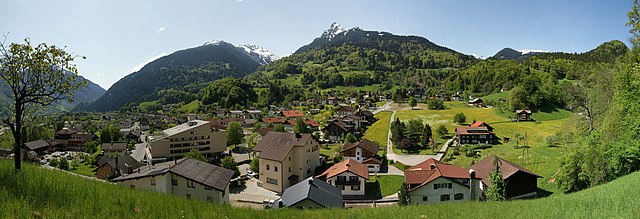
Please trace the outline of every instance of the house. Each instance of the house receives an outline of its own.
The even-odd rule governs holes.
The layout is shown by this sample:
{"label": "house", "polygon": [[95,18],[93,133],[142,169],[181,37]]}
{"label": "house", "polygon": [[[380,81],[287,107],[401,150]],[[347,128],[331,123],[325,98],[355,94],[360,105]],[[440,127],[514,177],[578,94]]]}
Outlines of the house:
{"label": "house", "polygon": [[244,111],[240,110],[231,110],[233,111],[229,111],[229,116],[232,118],[239,118],[244,119],[245,117]]}
{"label": "house", "polygon": [[140,136],[141,138],[142,132],[142,130],[141,129],[137,127],[133,127],[133,128],[124,129],[120,129],[120,131],[123,135],[125,139],[129,142],[130,141],[134,141],[140,143],[141,141]]}
{"label": "house", "polygon": [[325,127],[321,130],[324,134],[325,140],[328,140],[334,142],[340,141],[346,134],[351,133],[353,132],[351,128],[348,125],[341,121],[332,121]]}
{"label": "house", "polygon": [[366,164],[369,172],[376,172],[380,171],[381,161],[375,157],[379,149],[379,145],[367,139],[363,139],[363,140],[352,144],[348,143],[343,145],[341,153],[342,152],[345,159],[352,159],[359,162],[363,163],[368,162]]}
{"label": "house", "polygon": [[341,105],[336,110],[336,114],[340,116],[345,116],[354,115],[356,113],[356,109],[354,107]]}
{"label": "house", "polygon": [[516,115],[516,121],[529,121],[533,120],[531,118],[532,113],[531,110],[517,110],[515,111]]}
{"label": "house", "polygon": [[124,174],[128,174],[133,173],[133,170],[138,168],[142,166],[142,164],[136,160],[136,159],[129,155],[125,155],[113,158],[107,157],[102,157],[98,162],[98,166],[95,170],[97,178],[105,180],[113,178]]}
{"label": "house", "polygon": [[9,157],[9,155],[13,153],[13,149],[10,149],[0,148],[0,157]]}
{"label": "house", "polygon": [[491,144],[495,143],[495,136],[493,132],[493,128],[487,124],[481,121],[479,121],[469,126],[461,126],[456,128],[456,135],[459,139],[459,144]]}
{"label": "house", "polygon": [[264,117],[260,119],[262,120],[261,121],[262,127],[265,127],[270,123],[274,125],[283,125],[286,120],[285,118],[276,118],[268,117]]}
{"label": "house", "polygon": [[117,154],[121,154],[125,151],[126,151],[128,147],[128,143],[124,142],[112,142],[108,143],[102,143],[101,146],[102,152],[106,154],[110,154],[114,153]]}
{"label": "house", "polygon": [[312,115],[318,114],[322,111],[319,109],[310,109],[309,108],[308,113]]}
{"label": "house", "polygon": [[149,142],[149,149],[153,159],[158,158],[164,158],[170,160],[181,158],[192,149],[197,149],[207,158],[218,155],[226,150],[226,133],[215,129],[212,129],[209,121],[197,120],[192,120],[188,122],[162,131],[159,135],[150,137]]}
{"label": "house", "polygon": [[464,99],[463,97],[457,94],[456,94],[452,96],[451,95],[451,99],[454,101],[463,101]]}
{"label": "house", "polygon": [[262,116],[262,111],[258,110],[246,110],[245,113],[246,117],[256,120],[260,119]]}
{"label": "house", "polygon": [[361,163],[352,159],[345,159],[345,160],[332,166],[324,172],[316,177],[325,181],[341,190],[342,195],[356,195],[361,196],[365,195],[365,183],[369,178],[368,167]]}
{"label": "house", "polygon": [[304,115],[301,111],[297,110],[282,110],[279,115],[284,117],[288,119],[294,118],[292,119],[294,119],[298,117],[304,117]]}
{"label": "house", "polygon": [[339,189],[321,180],[310,177],[286,189],[283,193],[280,199],[275,201],[272,207],[273,209],[286,208],[312,209],[319,208],[344,208],[344,203],[343,198]]}
{"label": "house", "polygon": [[[319,124],[316,123],[315,120],[311,119],[303,119],[303,121],[311,131],[318,131]],[[296,124],[296,120],[288,120],[283,123],[286,131],[291,132],[295,131],[293,130]]]}
{"label": "house", "polygon": [[47,150],[48,152],[51,147],[50,143],[44,140],[37,140],[35,141],[27,142],[23,144],[24,148],[28,151],[32,151],[36,153],[38,155],[44,155]]}
{"label": "house", "polygon": [[282,192],[288,187],[297,183],[300,179],[304,179],[314,175],[316,167],[319,167],[319,153],[320,143],[311,134],[268,132],[258,143],[252,150],[258,153],[259,163],[259,185],[268,190],[278,192]]}
{"label": "house", "polygon": [[[506,199],[516,199],[537,198],[537,179],[542,177],[510,161],[497,157],[499,167],[502,177],[506,184]],[[478,177],[482,178],[480,185],[480,189],[482,190],[482,194],[481,199],[485,200],[485,194],[491,185],[489,178],[489,174],[495,171],[496,167],[493,163],[494,156],[489,156],[469,167],[475,170]]]}
{"label": "house", "polygon": [[373,124],[376,120],[373,113],[371,111],[367,110],[360,110],[357,114],[356,112],[356,116],[358,116],[364,119],[366,124]]}
{"label": "house", "polygon": [[78,132],[78,131],[66,128],[62,128],[62,129],[54,133],[54,140],[62,144],[67,147],[72,148],[79,148],[79,149],[83,148],[85,143],[93,140],[97,138],[97,136],[93,134]]}
{"label": "house", "polygon": [[476,99],[473,99],[469,101],[468,100],[468,105],[473,106],[480,106],[480,107],[484,105],[484,101],[483,100],[479,98],[474,98]]}
{"label": "house", "polygon": [[404,171],[405,181],[411,204],[448,202],[449,201],[458,202],[472,200],[479,200],[481,193],[479,186],[480,178],[477,177],[474,170],[460,167],[443,163],[435,159],[431,158]]}
{"label": "house", "polygon": [[152,191],[183,197],[221,204],[229,203],[229,183],[235,171],[233,171],[191,158],[187,158],[158,164],[140,167],[131,173],[113,179],[112,181],[126,187],[143,190]]}

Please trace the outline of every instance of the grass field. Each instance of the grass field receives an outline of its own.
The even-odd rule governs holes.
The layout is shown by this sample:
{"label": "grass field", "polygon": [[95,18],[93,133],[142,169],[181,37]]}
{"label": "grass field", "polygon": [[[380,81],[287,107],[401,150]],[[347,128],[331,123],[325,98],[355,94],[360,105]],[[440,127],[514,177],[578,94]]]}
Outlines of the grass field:
{"label": "grass field", "polygon": [[378,120],[368,128],[364,135],[364,138],[368,139],[378,144],[380,148],[378,155],[382,155],[386,154],[386,149],[388,134],[390,123],[389,123],[392,112],[388,112],[384,111],[386,112],[381,112],[375,115],[375,118]]}
{"label": "grass field", "polygon": [[[491,108],[482,108],[472,107],[460,102],[445,102],[446,110],[427,110],[423,106],[421,110],[406,110],[398,111],[396,116],[404,121],[414,118],[419,118],[435,127],[440,124],[444,124],[450,133],[454,132],[456,125],[452,121],[454,115],[458,113],[464,113],[467,119],[467,123],[471,123],[474,120],[486,122],[495,128],[496,136],[501,139],[507,137],[514,139],[517,133],[523,136],[526,134],[529,147],[527,160],[523,158],[524,149],[515,149],[515,141],[495,145],[491,148],[481,150],[481,157],[467,157],[463,155],[456,156],[450,163],[466,167],[488,155],[496,155],[520,164],[526,168],[544,177],[538,181],[540,187],[551,192],[556,192],[556,186],[547,182],[559,167],[562,151],[562,147],[547,147],[545,141],[545,137],[553,135],[558,131],[564,128],[565,123],[570,120],[572,113],[565,110],[559,110],[542,113],[538,113],[534,112],[533,118],[539,118],[538,122],[512,122],[506,117],[500,114],[497,109]],[[519,145],[524,145],[521,141]]]}
{"label": "grass field", "polygon": [[402,176],[390,175],[381,175],[377,176],[370,176],[368,183],[369,182],[375,183],[377,179],[380,189],[380,190],[382,197],[384,197],[395,194],[396,193],[400,190],[401,185],[404,181],[404,177]]}
{"label": "grass field", "polygon": [[179,108],[179,111],[186,113],[193,113],[197,112],[199,106],[201,102],[199,100],[195,100],[191,102],[183,105]]}
{"label": "grass field", "polygon": [[640,173],[637,172],[608,183],[577,193],[530,200],[502,202],[467,202],[430,205],[415,205],[399,207],[306,210],[291,209],[273,210],[259,210],[218,206],[199,201],[189,200],[170,195],[134,190],[107,183],[84,179],[57,171],[43,169],[36,166],[26,164],[20,173],[15,172],[12,161],[0,160],[0,218],[295,218],[445,218],[630,218],[640,218],[640,208],[637,208],[637,198],[640,194],[636,184],[640,179]]}

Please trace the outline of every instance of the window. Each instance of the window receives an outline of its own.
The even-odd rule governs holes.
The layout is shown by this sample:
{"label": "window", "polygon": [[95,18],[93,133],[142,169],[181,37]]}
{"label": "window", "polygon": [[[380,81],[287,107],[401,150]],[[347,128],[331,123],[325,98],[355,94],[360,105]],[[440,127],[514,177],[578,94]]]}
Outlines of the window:
{"label": "window", "polygon": [[156,181],[155,178],[151,178],[151,183],[150,181],[151,185],[156,185]]}
{"label": "window", "polygon": [[454,200],[462,200],[464,197],[463,193],[456,193],[454,196]]}
{"label": "window", "polygon": [[450,199],[450,195],[448,194],[444,194],[440,196],[440,201],[449,201]]}
{"label": "window", "polygon": [[338,176],[337,179],[337,181],[342,182],[346,181],[346,176]]}
{"label": "window", "polygon": [[206,198],[208,203],[209,201],[210,203],[213,202],[213,198],[209,196]]}
{"label": "window", "polygon": [[190,188],[195,188],[194,182],[189,180],[187,182],[187,187]]}
{"label": "window", "polygon": [[289,167],[288,170],[288,172],[291,172],[291,167]]}
{"label": "window", "polygon": [[423,196],[422,199],[423,202],[428,202],[428,196]]}
{"label": "window", "polygon": [[360,190],[360,186],[358,185],[356,186],[351,186],[351,190],[354,191],[359,191]]}
{"label": "window", "polygon": [[172,179],[172,181],[171,181],[173,186],[178,186],[178,183],[176,179]]}
{"label": "window", "polygon": [[357,181],[357,176],[349,176],[349,181],[353,182]]}
{"label": "window", "polygon": [[205,186],[205,190],[212,190],[212,188],[208,186]]}
{"label": "window", "polygon": [[340,185],[339,187],[341,190],[345,190],[345,186],[344,185]]}
{"label": "window", "polygon": [[277,172],[278,172],[278,167],[276,166],[274,166],[274,171]]}
{"label": "window", "polygon": [[291,156],[290,157],[289,155],[288,160],[291,161]]}
{"label": "window", "polygon": [[267,183],[274,184],[274,185],[278,185],[278,180],[273,178],[267,178]]}
{"label": "window", "polygon": [[266,170],[270,170],[270,167],[267,163],[266,168]]}
{"label": "window", "polygon": [[445,188],[447,188],[451,189],[452,187],[452,183],[437,183],[439,184],[434,184],[434,189]]}

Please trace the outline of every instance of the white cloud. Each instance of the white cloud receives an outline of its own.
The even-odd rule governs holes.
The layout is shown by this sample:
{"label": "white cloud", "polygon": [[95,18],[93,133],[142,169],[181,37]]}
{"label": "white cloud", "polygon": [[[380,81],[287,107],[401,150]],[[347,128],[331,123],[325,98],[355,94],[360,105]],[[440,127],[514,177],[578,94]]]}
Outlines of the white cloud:
{"label": "white cloud", "polygon": [[162,32],[167,28],[163,26],[164,27],[160,27],[157,31],[158,33]]}
{"label": "white cloud", "polygon": [[238,2],[242,2],[244,0],[235,0]]}
{"label": "white cloud", "polygon": [[144,62],[137,65],[131,68],[131,70],[135,72],[140,70],[142,68],[147,64],[155,60],[164,56],[168,55],[167,53],[163,52],[162,53],[150,58]]}

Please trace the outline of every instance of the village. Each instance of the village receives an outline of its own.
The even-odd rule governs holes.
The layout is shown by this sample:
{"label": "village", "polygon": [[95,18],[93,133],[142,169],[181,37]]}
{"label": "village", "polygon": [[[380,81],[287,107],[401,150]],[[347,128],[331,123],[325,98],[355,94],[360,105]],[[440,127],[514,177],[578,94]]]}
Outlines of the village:
{"label": "village", "polygon": [[[83,114],[66,117],[84,120],[65,120],[61,129],[55,131],[52,139],[40,139],[23,144],[23,157],[44,167],[60,169],[77,175],[113,183],[129,188],[170,194],[191,199],[240,207],[263,208],[353,208],[395,205],[404,202],[411,204],[433,204],[443,202],[478,201],[487,200],[486,193],[492,185],[489,175],[499,169],[506,184],[505,193],[506,200],[538,198],[538,179],[544,177],[521,166],[524,160],[510,160],[492,155],[482,157],[477,150],[509,142],[510,138],[521,139],[516,136],[499,136],[491,123],[482,122],[483,118],[473,118],[474,122],[458,121],[453,129],[433,124],[433,132],[427,122],[419,133],[411,133],[412,116],[402,118],[409,126],[397,119],[403,113],[417,112],[421,109],[428,113],[455,110],[459,107],[480,111],[496,110],[479,98],[469,97],[467,102],[458,95],[451,97],[438,96],[426,97],[417,94],[404,104],[393,103],[390,95],[381,95],[374,98],[364,93],[356,98],[338,98],[332,97],[300,103],[295,107],[287,108],[272,106],[267,110],[210,110],[204,113],[168,116],[160,112],[172,112],[172,106],[164,106],[163,110],[151,113],[108,113],[92,115]],[[511,123],[534,124],[531,109],[513,111],[507,120]],[[476,157],[471,166],[449,163],[462,150],[470,157]],[[428,110],[428,105],[434,101],[446,109]],[[11,150],[0,149],[0,156],[8,157],[15,156]],[[397,133],[398,126],[406,128],[405,133]]]}

